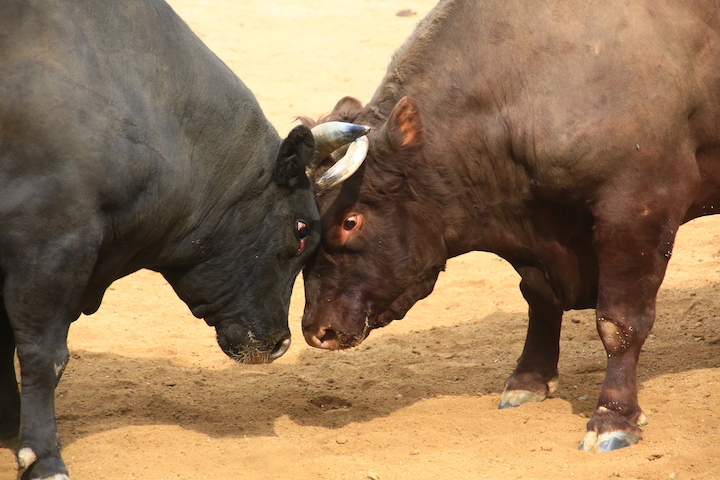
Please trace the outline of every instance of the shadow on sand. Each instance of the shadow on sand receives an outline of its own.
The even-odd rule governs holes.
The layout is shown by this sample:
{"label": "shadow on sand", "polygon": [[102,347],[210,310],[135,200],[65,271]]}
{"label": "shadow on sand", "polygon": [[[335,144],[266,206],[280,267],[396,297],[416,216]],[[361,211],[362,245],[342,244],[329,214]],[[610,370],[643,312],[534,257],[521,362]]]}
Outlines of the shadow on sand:
{"label": "shadow on sand", "polygon": [[[275,419],[285,414],[297,424],[334,428],[382,417],[419,401],[441,395],[499,395],[505,378],[511,373],[524,341],[526,321],[523,315],[498,312],[484,318],[463,322],[454,326],[372,338],[357,349],[341,352],[304,350],[296,365],[235,366],[219,371],[180,367],[164,359],[141,359],[79,351],[71,352],[73,357],[58,390],[57,409],[60,432],[66,445],[87,435],[131,425],[174,424],[212,436],[273,436]],[[666,374],[690,370],[720,367],[719,284],[692,290],[662,290],[656,326],[641,358],[640,382]],[[593,311],[569,312],[563,327],[560,368],[561,384],[554,396],[571,402],[574,412],[590,415],[605,372],[604,352],[595,330]],[[578,391],[590,392],[590,401],[577,401]]]}

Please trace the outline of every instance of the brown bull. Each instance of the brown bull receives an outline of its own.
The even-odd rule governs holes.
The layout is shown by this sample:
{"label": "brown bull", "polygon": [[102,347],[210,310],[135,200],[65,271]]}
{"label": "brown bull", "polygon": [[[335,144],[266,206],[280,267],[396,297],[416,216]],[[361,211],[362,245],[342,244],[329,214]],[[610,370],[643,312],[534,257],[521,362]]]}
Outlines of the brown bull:
{"label": "brown bull", "polygon": [[346,96],[325,120],[342,120],[371,126],[366,163],[340,187],[326,181],[317,195],[323,226],[322,246],[304,271],[307,302],[302,326],[309,345],[333,350],[357,345],[373,330],[403,317],[414,303],[429,294],[447,259],[474,250],[494,252],[512,264],[522,278],[520,288],[529,305],[529,326],[525,347],[503,393],[501,408],[544,399],[556,384],[561,322],[564,310],[596,308],[597,329],[608,355],[606,378],[580,448],[608,451],[637,443],[645,417],[638,403],[636,371],[641,348],[655,320],[656,295],[664,275],[678,227],[692,218],[714,213],[720,202],[720,11],[715,3],[701,0],[586,1],[442,0],[395,55],[376,93],[366,107]]}

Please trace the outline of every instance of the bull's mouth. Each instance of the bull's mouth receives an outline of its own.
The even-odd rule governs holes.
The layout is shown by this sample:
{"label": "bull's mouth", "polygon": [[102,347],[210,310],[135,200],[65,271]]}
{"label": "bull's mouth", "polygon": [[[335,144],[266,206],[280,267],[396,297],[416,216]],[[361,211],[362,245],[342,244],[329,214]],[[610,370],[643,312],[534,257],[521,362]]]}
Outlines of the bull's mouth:
{"label": "bull's mouth", "polygon": [[242,322],[228,320],[215,324],[218,344],[224,353],[237,362],[247,364],[257,364],[270,363],[279,358],[289,349],[291,343],[290,332],[286,330],[277,330],[272,333],[266,333],[261,336],[251,330]]}
{"label": "bull's mouth", "polygon": [[240,348],[228,346],[223,346],[218,337],[218,341],[221,345],[223,352],[231,358],[239,363],[246,364],[266,364],[271,363],[282,356],[289,348],[292,339],[287,337],[278,342],[272,350],[268,350],[264,349],[258,345],[246,345]]}
{"label": "bull's mouth", "polygon": [[337,330],[329,326],[319,327],[316,333],[307,331],[304,334],[306,341],[312,347],[330,350],[342,350],[351,348],[357,346],[366,338],[369,331],[353,335],[338,333]]}

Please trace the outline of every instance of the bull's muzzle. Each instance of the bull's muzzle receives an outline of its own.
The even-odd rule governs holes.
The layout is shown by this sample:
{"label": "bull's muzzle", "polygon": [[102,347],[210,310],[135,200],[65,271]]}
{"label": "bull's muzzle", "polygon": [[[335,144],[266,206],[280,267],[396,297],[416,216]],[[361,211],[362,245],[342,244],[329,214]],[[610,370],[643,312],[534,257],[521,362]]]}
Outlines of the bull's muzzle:
{"label": "bull's muzzle", "polygon": [[312,347],[331,350],[337,350],[350,348],[359,345],[367,336],[366,331],[359,335],[346,335],[339,332],[331,326],[322,326],[316,329],[303,329],[303,333],[306,341]]}
{"label": "bull's muzzle", "polygon": [[229,357],[241,363],[252,364],[270,363],[280,357],[288,350],[291,343],[290,332],[287,328],[274,330],[270,332],[265,332],[261,335],[254,332],[242,323],[227,320],[216,325],[217,340],[220,347]]}

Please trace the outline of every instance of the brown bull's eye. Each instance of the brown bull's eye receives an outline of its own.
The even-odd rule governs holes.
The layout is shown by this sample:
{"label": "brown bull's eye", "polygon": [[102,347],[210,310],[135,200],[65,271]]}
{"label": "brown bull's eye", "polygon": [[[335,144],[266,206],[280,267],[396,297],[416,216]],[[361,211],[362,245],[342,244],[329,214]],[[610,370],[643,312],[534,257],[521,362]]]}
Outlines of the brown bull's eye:
{"label": "brown bull's eye", "polygon": [[340,245],[345,245],[355,234],[360,228],[363,223],[363,215],[359,213],[351,213],[345,217],[342,223],[342,228],[339,232],[337,239]]}
{"label": "brown bull's eye", "polygon": [[346,218],[343,223],[343,228],[347,231],[351,231],[355,230],[359,227],[360,223],[360,218],[356,215],[351,215]]}
{"label": "brown bull's eye", "polygon": [[298,240],[298,252],[302,251],[306,244],[309,233],[309,228],[307,224],[301,220],[296,221],[296,233]]}

